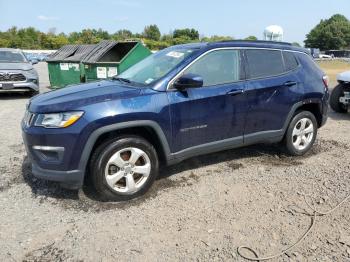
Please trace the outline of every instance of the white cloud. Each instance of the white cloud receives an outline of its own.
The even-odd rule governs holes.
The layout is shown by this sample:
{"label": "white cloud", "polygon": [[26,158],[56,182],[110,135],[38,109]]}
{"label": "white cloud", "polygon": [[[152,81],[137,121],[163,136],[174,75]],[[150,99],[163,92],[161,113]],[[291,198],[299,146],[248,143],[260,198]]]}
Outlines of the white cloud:
{"label": "white cloud", "polygon": [[42,21],[46,21],[59,20],[59,18],[57,17],[48,16],[42,15],[38,15],[37,18],[38,19]]}

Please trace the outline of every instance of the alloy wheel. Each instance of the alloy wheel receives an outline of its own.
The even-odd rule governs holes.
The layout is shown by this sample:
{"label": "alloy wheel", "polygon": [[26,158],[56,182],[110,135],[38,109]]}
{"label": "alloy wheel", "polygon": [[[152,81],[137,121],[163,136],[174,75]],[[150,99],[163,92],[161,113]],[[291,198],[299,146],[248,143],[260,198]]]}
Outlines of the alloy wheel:
{"label": "alloy wheel", "polygon": [[298,121],[294,127],[292,135],[292,141],[293,145],[297,150],[301,151],[308,147],[312,141],[314,134],[314,126],[312,122],[309,118],[303,118]]}
{"label": "alloy wheel", "polygon": [[128,147],[120,150],[112,155],[108,161],[105,170],[105,175],[106,181],[110,188],[121,194],[131,194],[137,192],[144,185],[148,178],[150,174],[151,170],[151,163],[150,159],[146,153],[142,150],[138,148],[132,147]]}

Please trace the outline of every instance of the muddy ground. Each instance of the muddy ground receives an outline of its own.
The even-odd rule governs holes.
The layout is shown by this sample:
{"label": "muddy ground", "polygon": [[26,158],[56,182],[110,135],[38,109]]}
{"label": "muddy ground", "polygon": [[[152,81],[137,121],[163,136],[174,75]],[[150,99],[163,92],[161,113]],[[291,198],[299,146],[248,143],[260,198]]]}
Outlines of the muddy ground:
{"label": "muddy ground", "polygon": [[[147,195],[139,200],[122,203],[102,203],[97,201],[95,195],[89,186],[79,191],[70,191],[62,189],[55,183],[38,180],[32,176],[21,137],[20,124],[28,97],[16,95],[1,95],[0,103],[0,261],[177,261],[181,260],[210,261],[244,261],[237,255],[237,246],[247,245],[255,249],[261,255],[268,255],[284,249],[298,239],[310,225],[310,216],[304,214],[312,212],[304,203],[304,194],[308,194],[317,209],[326,210],[333,206],[350,193],[350,114],[342,115],[331,112],[327,125],[319,130],[318,138],[312,151],[303,157],[289,157],[280,152],[279,145],[258,145],[195,158],[162,170],[160,177]],[[318,218],[314,229],[303,243],[274,261],[350,261],[350,203],[346,203],[330,215]],[[41,63],[37,66],[40,70],[42,90],[48,85],[45,64]]]}

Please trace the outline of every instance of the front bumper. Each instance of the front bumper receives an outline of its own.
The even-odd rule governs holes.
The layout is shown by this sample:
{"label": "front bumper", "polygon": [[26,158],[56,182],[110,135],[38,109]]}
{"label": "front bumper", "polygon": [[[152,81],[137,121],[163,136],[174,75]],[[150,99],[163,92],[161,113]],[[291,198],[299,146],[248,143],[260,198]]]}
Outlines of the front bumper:
{"label": "front bumper", "polygon": [[[36,177],[42,179],[59,182],[66,188],[77,189],[83,186],[85,170],[80,168],[77,164],[73,165],[72,163],[80,163],[76,159],[80,155],[74,153],[75,144],[76,138],[71,135],[54,133],[50,134],[44,133],[37,128],[26,128],[24,123],[22,121],[22,135],[27,154],[32,166],[32,174]],[[48,132],[55,132],[55,130],[45,130]]]}
{"label": "front bumper", "polygon": [[84,172],[80,170],[61,171],[44,169],[39,167],[34,161],[30,158],[32,162],[32,173],[35,177],[46,180],[60,182],[64,187],[72,189],[78,189],[82,187],[84,178]]}
{"label": "front bumper", "polygon": [[[39,85],[33,82],[5,82],[7,83],[1,82],[0,85],[0,93],[9,92],[20,92],[35,91],[39,91]],[[3,89],[3,85],[5,85],[6,84],[12,84],[13,86],[13,88],[9,89]]]}

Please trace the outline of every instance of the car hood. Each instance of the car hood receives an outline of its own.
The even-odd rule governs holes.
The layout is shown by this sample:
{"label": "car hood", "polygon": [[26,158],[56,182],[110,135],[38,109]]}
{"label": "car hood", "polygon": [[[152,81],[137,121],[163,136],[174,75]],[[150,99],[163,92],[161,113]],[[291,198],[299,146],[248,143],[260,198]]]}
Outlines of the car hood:
{"label": "car hood", "polygon": [[0,62],[0,70],[22,70],[26,71],[31,69],[34,67],[29,63],[6,63]]}
{"label": "car hood", "polygon": [[65,112],[64,111],[76,110],[86,105],[118,99],[135,97],[140,94],[141,89],[120,84],[115,81],[107,81],[96,82],[71,86],[39,95],[32,98],[29,105],[29,111],[36,113]]}

